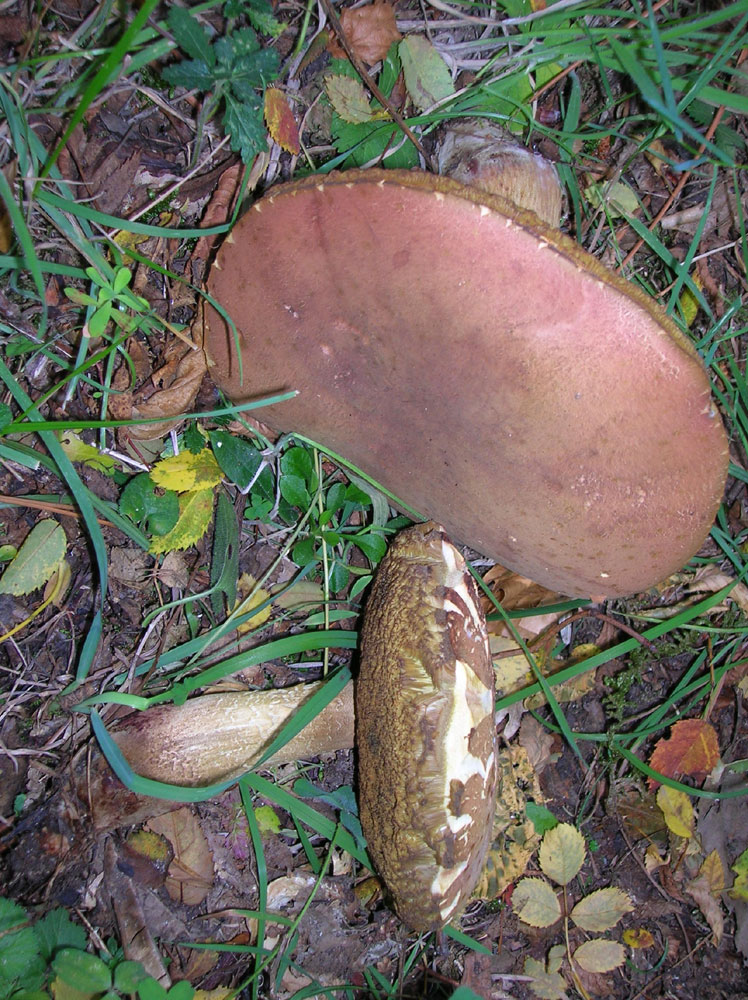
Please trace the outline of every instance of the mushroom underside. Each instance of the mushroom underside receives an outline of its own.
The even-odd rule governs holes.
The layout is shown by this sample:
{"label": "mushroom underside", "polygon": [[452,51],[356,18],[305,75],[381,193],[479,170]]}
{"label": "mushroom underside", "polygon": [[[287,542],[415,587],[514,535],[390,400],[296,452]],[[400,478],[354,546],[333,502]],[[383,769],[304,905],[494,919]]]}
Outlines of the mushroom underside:
{"label": "mushroom underside", "polygon": [[217,311],[207,306],[207,349],[214,379],[233,401],[255,399],[281,390],[298,389],[296,399],[259,410],[260,418],[276,430],[301,432],[363,470],[415,510],[443,524],[451,536],[548,587],[573,596],[616,596],[643,590],[681,568],[703,543],[722,495],[727,463],[726,437],[701,360],[661,310],[563,236],[498,198],[420,172],[364,171],[283,185],[255,204],[219,252],[208,288],[237,324],[237,339]]}

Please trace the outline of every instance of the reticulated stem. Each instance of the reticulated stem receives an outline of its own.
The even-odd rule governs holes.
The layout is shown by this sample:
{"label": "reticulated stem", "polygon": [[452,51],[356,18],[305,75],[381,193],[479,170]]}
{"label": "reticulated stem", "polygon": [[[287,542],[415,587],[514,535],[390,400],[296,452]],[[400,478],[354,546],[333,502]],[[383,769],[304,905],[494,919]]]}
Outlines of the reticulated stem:
{"label": "reticulated stem", "polygon": [[[287,721],[323,684],[317,682],[270,690],[222,693],[203,695],[180,705],[158,706],[126,717],[113,737],[135,772],[147,778],[182,786],[199,786],[237,777],[253,767]],[[268,767],[353,747],[354,742],[354,714],[352,688],[350,682],[338,696],[297,735],[262,765]]]}

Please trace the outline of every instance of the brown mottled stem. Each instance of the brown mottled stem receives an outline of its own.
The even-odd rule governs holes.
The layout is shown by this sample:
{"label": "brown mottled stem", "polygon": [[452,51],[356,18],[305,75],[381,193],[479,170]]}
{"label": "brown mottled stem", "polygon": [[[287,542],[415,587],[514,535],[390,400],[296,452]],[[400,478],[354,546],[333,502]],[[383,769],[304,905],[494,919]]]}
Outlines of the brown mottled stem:
{"label": "brown mottled stem", "polygon": [[[162,705],[128,716],[112,736],[136,773],[147,778],[183,786],[199,786],[237,777],[252,768],[288,720],[321,686],[321,682],[270,690],[211,694],[200,696],[181,705]],[[352,747],[354,742],[354,717],[352,685],[348,686],[295,737],[262,765],[267,767]]]}

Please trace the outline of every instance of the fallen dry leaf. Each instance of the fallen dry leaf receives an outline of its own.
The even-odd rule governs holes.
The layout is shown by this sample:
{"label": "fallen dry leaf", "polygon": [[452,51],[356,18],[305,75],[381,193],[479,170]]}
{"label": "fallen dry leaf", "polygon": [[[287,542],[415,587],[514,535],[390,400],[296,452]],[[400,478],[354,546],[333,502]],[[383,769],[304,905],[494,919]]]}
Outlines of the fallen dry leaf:
{"label": "fallen dry leaf", "polygon": [[174,859],[170,865],[165,885],[172,898],[187,905],[197,905],[203,901],[212,887],[214,879],[213,859],[206,839],[202,831],[196,814],[188,806],[150,820],[146,828],[167,838],[174,850]]}
{"label": "fallen dry leaf", "polygon": [[264,103],[264,116],[271,138],[283,149],[293,155],[298,155],[300,148],[299,128],[288,100],[284,93],[277,87],[268,87],[265,92]]}
{"label": "fallen dry leaf", "polygon": [[[341,25],[347,42],[357,57],[370,66],[384,59],[392,43],[400,40],[402,36],[397,29],[394,8],[387,0],[376,1],[364,7],[345,9],[340,16]],[[335,58],[345,58],[346,54],[337,41],[332,39],[328,47]]]}
{"label": "fallen dry leaf", "polygon": [[713,894],[708,879],[706,875],[700,875],[685,887],[685,892],[694,899],[710,927],[714,938],[715,945],[719,945],[724,929],[724,915],[720,903]]}
{"label": "fallen dry leaf", "polygon": [[[700,781],[709,774],[719,761],[719,749],[716,732],[710,724],[699,719],[687,719],[675,723],[671,729],[670,737],[660,739],[656,744],[650,760],[650,766],[665,776],[673,778],[679,775],[688,775]],[[655,779],[649,778],[650,789],[657,787],[658,783]]]}
{"label": "fallen dry leaf", "polygon": [[553,737],[533,715],[526,715],[521,722],[519,733],[519,743],[525,750],[532,767],[536,774],[540,775],[552,760],[551,750],[554,742]]}

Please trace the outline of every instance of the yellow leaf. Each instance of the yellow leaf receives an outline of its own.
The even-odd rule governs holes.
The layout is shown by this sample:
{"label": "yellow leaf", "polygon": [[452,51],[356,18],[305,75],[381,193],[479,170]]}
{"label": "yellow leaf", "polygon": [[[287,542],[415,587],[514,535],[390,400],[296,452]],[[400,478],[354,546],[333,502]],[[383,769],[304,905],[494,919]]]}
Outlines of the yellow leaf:
{"label": "yellow leaf", "polygon": [[0,579],[0,593],[7,593],[17,596],[29,594],[46,583],[57,569],[65,554],[67,544],[67,540],[64,530],[55,519],[41,519],[30,531],[12,562],[8,566]]}
{"label": "yellow leaf", "polygon": [[544,1000],[566,1000],[567,995],[565,991],[566,983],[562,975],[556,971],[548,971],[540,961],[528,956],[525,960],[523,970],[525,975],[531,978],[530,987],[533,993]]}
{"label": "yellow leaf", "polygon": [[622,916],[633,910],[633,905],[629,896],[623,891],[614,887],[609,887],[593,892],[579,901],[572,911],[571,916],[576,925],[587,931],[594,932],[604,932],[615,926]]}
{"label": "yellow leaf", "polygon": [[591,973],[604,973],[620,967],[625,962],[625,954],[623,946],[617,942],[605,939],[593,939],[582,944],[574,953],[573,957],[575,962],[584,970]]}
{"label": "yellow leaf", "polygon": [[540,867],[549,878],[561,885],[567,885],[578,873],[584,861],[586,850],[583,836],[573,825],[563,823],[550,830],[544,835],[539,854]]}
{"label": "yellow leaf", "polygon": [[200,540],[210,525],[213,507],[213,492],[209,489],[203,489],[185,493],[179,495],[179,517],[176,524],[167,534],[153,538],[149,551],[153,554],[158,554],[187,548]]}
{"label": "yellow leaf", "polygon": [[60,442],[64,452],[70,460],[80,462],[107,475],[114,475],[115,462],[113,458],[100,452],[98,448],[88,444],[78,435],[69,430],[60,433]]}
{"label": "yellow leaf", "polygon": [[159,487],[179,492],[190,492],[209,489],[221,481],[222,473],[210,449],[203,449],[197,454],[186,451],[159,461],[151,470],[151,478]]}
{"label": "yellow leaf", "polygon": [[688,796],[682,791],[665,786],[661,786],[657,793],[657,804],[662,811],[669,830],[677,836],[688,838],[692,835],[695,821],[692,804]]}
{"label": "yellow leaf", "polygon": [[[689,288],[684,288],[679,301],[682,313],[687,327],[691,327],[698,313],[700,306],[698,300]],[[691,276],[694,285],[699,291],[703,291],[703,284],[697,271],[694,271]]]}
{"label": "yellow leaf", "polygon": [[704,877],[709,887],[711,893],[715,896],[719,895],[725,888],[725,873],[721,858],[718,851],[714,848],[705,859],[699,871],[699,877]]}
{"label": "yellow leaf", "polygon": [[516,886],[512,895],[512,906],[519,919],[533,927],[540,928],[550,927],[561,918],[561,908],[555,893],[550,885],[543,879],[532,877],[521,879]]}
{"label": "yellow leaf", "polygon": [[[257,586],[257,582],[253,576],[245,573],[239,578],[237,586],[241,597],[238,601],[231,615],[233,619],[245,614],[268,600],[270,594],[265,590]],[[237,628],[238,633],[243,634],[256,628],[269,619],[271,612],[271,608],[270,604]]]}
{"label": "yellow leaf", "polygon": [[654,946],[654,938],[651,932],[645,928],[637,928],[635,929],[628,929],[623,932],[623,941],[631,948],[636,950],[648,948]]}

